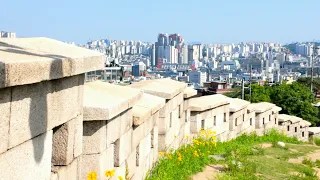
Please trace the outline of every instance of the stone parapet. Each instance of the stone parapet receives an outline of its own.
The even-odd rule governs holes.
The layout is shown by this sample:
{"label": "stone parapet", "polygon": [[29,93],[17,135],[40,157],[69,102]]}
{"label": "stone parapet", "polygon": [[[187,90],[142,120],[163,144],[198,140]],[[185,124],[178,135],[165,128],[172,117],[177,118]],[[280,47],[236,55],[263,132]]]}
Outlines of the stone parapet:
{"label": "stone parapet", "polygon": [[16,38],[14,39],[0,39],[0,127],[2,130],[0,133],[0,165],[1,175],[0,179],[31,179],[35,180],[55,178],[62,179],[68,178],[65,174],[78,174],[79,166],[78,162],[82,153],[83,91],[85,72],[96,70],[103,68],[104,62],[104,58],[103,54],[92,51],[47,38]]}

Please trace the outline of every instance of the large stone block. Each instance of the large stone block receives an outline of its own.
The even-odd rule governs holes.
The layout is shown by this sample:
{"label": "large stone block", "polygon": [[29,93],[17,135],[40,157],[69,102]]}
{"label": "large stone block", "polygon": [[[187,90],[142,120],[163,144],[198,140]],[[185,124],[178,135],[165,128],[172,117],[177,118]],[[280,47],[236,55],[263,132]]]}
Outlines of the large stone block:
{"label": "large stone block", "polygon": [[151,132],[151,142],[152,144],[151,143],[152,148],[157,145],[158,145],[158,126],[154,126],[153,130]]}
{"label": "large stone block", "polygon": [[4,152],[8,149],[9,137],[9,125],[10,113],[11,95],[11,88],[6,88],[4,89],[0,89],[0,130],[1,128],[0,135],[0,154]]}
{"label": "large stone block", "polygon": [[130,154],[132,150],[132,129],[130,129],[130,130],[123,134],[114,144],[115,148],[114,155],[115,167],[119,167],[126,159]]}
{"label": "large stone block", "polygon": [[133,149],[133,151],[131,153],[128,157],[126,161],[128,168],[128,175],[130,179],[135,173],[136,171],[136,158],[137,154],[136,149]]}
{"label": "large stone block", "polygon": [[[67,165],[73,161],[74,157],[74,153],[75,147],[76,147],[78,151],[77,154],[81,153],[81,149],[79,153],[79,149],[82,145],[82,135],[78,133],[76,133],[76,128],[81,128],[82,130],[82,117],[81,115],[76,118],[69,121],[64,124],[53,129],[52,150],[52,164],[55,165]],[[79,126],[79,122],[80,124],[81,122],[80,127]],[[78,135],[76,138],[76,134]],[[76,140],[78,144],[76,144]]]}
{"label": "large stone block", "polygon": [[172,129],[175,131],[174,134],[175,135],[177,136],[179,133],[180,128],[181,126],[179,116],[179,108],[177,107],[176,109],[172,111],[171,116]]}
{"label": "large stone block", "polygon": [[[66,166],[53,166],[51,172],[52,170],[51,180],[55,179],[58,180],[72,180],[72,179],[76,180],[80,180],[81,168],[80,169],[81,161],[81,157],[79,157],[75,159],[68,165]],[[54,175],[55,174],[57,175]],[[53,176],[55,177],[52,177]]]}
{"label": "large stone block", "polygon": [[157,144],[156,146],[155,146],[151,149],[151,153],[153,153],[153,167],[157,161],[159,157],[159,149]]}
{"label": "large stone block", "polygon": [[145,179],[147,173],[150,168],[150,154],[149,154],[146,159],[142,162],[140,166],[137,166],[136,172],[131,179],[132,180],[141,180]]}
{"label": "large stone block", "polygon": [[29,85],[12,87],[11,117],[10,122],[9,149],[19,144],[66,122],[80,115],[82,110],[80,109],[79,104],[80,100],[78,94],[81,87],[78,76],[75,76],[51,81],[47,81]]}
{"label": "large stone block", "polygon": [[81,168],[80,179],[87,179],[89,173],[92,172],[96,172],[97,174],[97,179],[105,179],[105,171],[114,169],[114,146],[112,145],[113,146],[109,146],[104,152],[96,154],[92,154],[88,155],[83,154],[81,157]]}
{"label": "large stone block", "polygon": [[159,111],[159,117],[161,118],[165,118],[171,111],[171,107],[170,106],[171,102],[167,100],[166,99],[166,103]]}
{"label": "large stone block", "polygon": [[[92,51],[55,40],[47,38],[1,38],[1,43],[6,45],[0,47],[1,50],[0,55],[3,66],[0,66],[0,88],[20,85],[37,83],[43,81],[62,78],[63,77],[70,76],[96,70],[103,68],[104,62],[104,55],[98,52]],[[1,67],[5,68],[5,72],[1,72]]]}
{"label": "large stone block", "polygon": [[132,149],[135,149],[143,138],[149,134],[155,126],[154,119],[155,118],[150,118],[142,124],[134,128],[132,136]]}
{"label": "large stone block", "polygon": [[138,167],[146,158],[149,153],[150,155],[151,149],[151,134],[149,134],[144,138],[142,139],[136,150],[137,154],[137,159],[136,157],[137,162],[136,163]]}
{"label": "large stone block", "polygon": [[132,108],[131,108],[127,110],[126,110],[110,120],[107,121],[107,146],[112,143],[113,143],[118,139],[120,138],[122,134],[123,134],[132,128],[133,122],[132,112]]}
{"label": "large stone block", "polygon": [[83,124],[83,154],[94,154],[102,152],[107,148],[107,132],[106,121],[84,121]]}
{"label": "large stone block", "polygon": [[175,130],[171,129],[164,135],[160,135],[159,133],[159,138],[158,143],[159,151],[164,151],[168,150],[168,149],[176,137],[174,133],[175,133]]}
{"label": "large stone block", "polygon": [[77,157],[81,155],[82,154],[83,146],[83,115],[81,115],[76,118],[78,119],[75,119],[75,134],[74,138],[75,138],[74,142],[74,146],[73,149],[74,147],[73,153],[74,157]]}
{"label": "large stone block", "polygon": [[169,130],[172,125],[171,117],[171,113],[170,113],[165,116],[167,117],[160,117],[159,120],[159,126],[158,124],[159,130],[159,134],[164,134]]}
{"label": "large stone block", "polygon": [[139,106],[134,106],[133,109],[133,123],[136,127],[137,126],[141,124],[152,116],[152,112],[151,108]]}
{"label": "large stone block", "polygon": [[8,180],[6,179],[15,180],[49,180],[51,175],[51,167],[52,145],[52,130],[47,132],[27,141],[20,145],[15,147],[4,153],[0,155],[0,163],[1,175],[0,179]]}

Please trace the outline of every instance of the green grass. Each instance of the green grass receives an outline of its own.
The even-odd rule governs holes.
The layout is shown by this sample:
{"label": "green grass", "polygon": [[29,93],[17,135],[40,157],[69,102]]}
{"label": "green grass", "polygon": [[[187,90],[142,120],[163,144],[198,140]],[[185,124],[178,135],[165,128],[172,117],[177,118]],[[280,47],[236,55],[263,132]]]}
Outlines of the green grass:
{"label": "green grass", "polygon": [[[309,167],[302,165],[287,163],[288,158],[294,158],[304,154],[311,149],[307,150],[298,146],[301,143],[295,138],[288,137],[274,130],[263,136],[257,136],[256,134],[246,135],[245,134],[233,140],[226,142],[217,142],[215,147],[212,138],[207,138],[201,137],[197,139],[195,144],[182,147],[176,151],[163,155],[155,167],[146,178],[148,180],[183,180],[188,179],[193,175],[203,170],[206,165],[211,164],[225,164],[225,172],[219,175],[218,179],[237,179],[241,180],[260,179],[274,179],[281,178],[288,179],[288,176],[292,177],[292,179],[299,178],[309,178],[313,179],[313,170]],[[258,144],[267,143],[271,143],[275,144],[279,141],[292,144],[285,148],[280,148],[276,146],[271,148],[262,149]],[[209,155],[222,155],[226,158],[225,161],[216,162],[214,159],[209,157]],[[289,175],[288,172],[300,172],[300,175]],[[241,162],[241,166],[237,166],[237,162]],[[296,149],[296,152],[290,151],[290,149]]]}

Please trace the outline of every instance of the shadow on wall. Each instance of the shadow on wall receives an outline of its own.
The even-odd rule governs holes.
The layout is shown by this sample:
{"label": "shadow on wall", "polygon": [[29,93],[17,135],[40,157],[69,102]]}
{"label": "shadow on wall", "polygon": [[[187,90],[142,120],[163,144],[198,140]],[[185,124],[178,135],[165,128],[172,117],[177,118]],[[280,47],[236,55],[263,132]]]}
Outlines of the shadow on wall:
{"label": "shadow on wall", "polygon": [[[48,97],[52,94],[66,88],[70,88],[73,85],[66,85],[70,87],[66,87],[61,84],[59,80],[52,80],[51,82],[45,81],[38,83],[21,86],[10,87],[11,89],[11,102],[27,100],[25,99],[31,99],[25,104],[21,104],[22,107],[17,108],[24,108],[23,106],[29,106],[29,119],[28,117],[30,132],[32,137],[34,156],[36,162],[40,163],[43,157],[45,148],[44,145],[45,135],[35,139],[35,137],[47,131],[48,121]],[[63,77],[63,71],[62,67],[63,59],[68,57],[63,56],[50,54],[46,55],[27,52],[24,48],[10,45],[6,43],[0,42],[0,47],[4,47],[4,49],[0,49],[0,51],[36,56],[41,57],[45,57],[50,58],[54,60],[50,66],[50,75],[49,79],[55,79]],[[0,61],[0,86],[4,87],[6,78],[5,63]],[[23,115],[23,113],[20,114]]]}

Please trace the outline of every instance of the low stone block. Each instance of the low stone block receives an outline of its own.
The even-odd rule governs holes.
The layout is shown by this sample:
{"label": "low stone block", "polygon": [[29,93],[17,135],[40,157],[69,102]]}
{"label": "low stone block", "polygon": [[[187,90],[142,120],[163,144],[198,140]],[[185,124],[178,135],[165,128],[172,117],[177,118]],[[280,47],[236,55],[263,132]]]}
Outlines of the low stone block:
{"label": "low stone block", "polygon": [[107,132],[106,121],[84,121],[83,124],[83,154],[93,154],[100,153],[106,150],[107,146]]}
{"label": "low stone block", "polygon": [[133,122],[132,112],[132,108],[126,110],[110,120],[107,121],[107,146],[113,143],[118,139],[125,133],[132,128]]}
{"label": "low stone block", "polygon": [[153,130],[151,132],[151,144],[152,142],[151,146],[152,148],[157,145],[158,145],[158,126],[154,126]]}
{"label": "low stone block", "polygon": [[159,138],[158,143],[159,151],[166,151],[170,146],[176,137],[175,138],[174,132],[176,132],[172,129],[171,129],[164,135],[160,135],[159,133]]}
{"label": "low stone block", "polygon": [[85,155],[85,154],[81,156],[81,168],[80,179],[87,179],[89,173],[92,172],[96,172],[97,174],[97,179],[104,179],[105,177],[105,171],[114,169],[114,147],[115,146],[111,145],[104,151],[102,153]]}
{"label": "low stone block", "polygon": [[151,108],[139,106],[134,106],[133,109],[133,123],[136,127],[137,126],[141,124],[152,116],[152,112]]}
{"label": "low stone block", "polygon": [[192,133],[196,133],[200,132],[201,128],[202,125],[200,124],[202,123],[201,120],[191,120],[190,123],[190,129]]}
{"label": "low stone block", "polygon": [[181,117],[184,113],[184,109],[183,104],[182,102],[179,106],[179,118],[181,118]]}
{"label": "low stone block", "polygon": [[142,124],[138,126],[134,127],[132,135],[132,149],[136,149],[136,148],[139,144],[142,139],[150,133],[155,126],[154,119],[155,118],[150,118]]}
{"label": "low stone block", "polygon": [[136,163],[138,167],[146,158],[149,153],[150,155],[151,149],[151,134],[149,134],[144,138],[142,139],[136,150],[137,154]]}
{"label": "low stone block", "polygon": [[132,150],[132,129],[131,129],[125,133],[114,143],[115,149],[114,153],[115,163],[115,167],[119,167],[126,159],[130,154]]}
{"label": "low stone block", "polygon": [[140,180],[145,179],[147,173],[150,168],[149,169],[150,165],[150,161],[149,154],[147,157],[140,166],[137,166],[136,172],[131,179],[132,180]]}
{"label": "low stone block", "polygon": [[9,124],[10,114],[11,96],[11,88],[7,88],[3,89],[0,89],[0,130],[1,128],[0,135],[0,154],[6,151],[7,151],[8,147],[9,139]]}
{"label": "low stone block", "polygon": [[20,145],[15,147],[4,153],[0,155],[0,159],[1,179],[8,180],[6,179],[15,180],[39,180],[50,179],[51,175],[51,167],[52,145],[52,137],[53,131],[49,131],[42,134],[32,139],[27,141]]}
{"label": "low stone block", "polygon": [[74,147],[77,146],[75,142],[76,138],[80,138],[80,144],[82,144],[82,135],[79,137],[75,137],[76,133],[76,127],[77,121],[81,121],[82,123],[82,118],[81,116],[79,117],[69,121],[64,124],[53,129],[53,143],[52,164],[55,165],[67,165],[71,163],[73,161],[74,157]]}
{"label": "low stone block", "polygon": [[166,117],[160,117],[159,120],[159,126],[158,124],[159,130],[159,134],[164,134],[169,130],[172,125],[171,116],[170,112],[169,114],[166,115]]}
{"label": "low stone block", "polygon": [[82,154],[83,144],[83,116],[81,115],[79,116],[75,119],[75,134],[74,138],[75,138],[74,142],[74,146],[73,149],[74,147],[73,154],[74,158],[80,156]]}
{"label": "low stone block", "polygon": [[187,99],[183,101],[184,106],[183,104],[183,106],[184,110],[188,110],[189,108],[189,100]]}
{"label": "low stone block", "polygon": [[136,171],[136,156],[137,154],[136,149],[133,149],[133,150],[129,156],[128,157],[126,161],[126,162],[128,166],[128,170],[129,172],[128,175],[130,179],[135,173]]}
{"label": "low stone block", "polygon": [[[66,166],[53,166],[51,170],[55,175],[53,175],[51,176],[51,180],[55,179],[60,180],[72,180],[70,179],[80,180],[80,175],[81,171],[80,166],[81,162],[81,158],[79,157],[75,159],[68,165]],[[52,177],[53,176],[55,177]]]}
{"label": "low stone block", "polygon": [[181,126],[180,124],[179,113],[179,108],[176,108],[176,109],[172,111],[171,116],[172,129],[176,130],[175,131],[174,134],[177,135],[179,134],[179,130]]}
{"label": "low stone block", "polygon": [[156,146],[154,146],[151,150],[151,151],[153,154],[153,167],[157,161],[159,157],[159,149],[157,144]]}
{"label": "low stone block", "polygon": [[166,103],[161,109],[160,107],[159,114],[160,119],[161,118],[165,118],[171,111],[169,110],[171,110],[170,105],[171,102],[167,100],[166,99]]}
{"label": "low stone block", "polygon": [[10,122],[9,149],[19,144],[66,122],[80,115],[82,111],[79,106],[80,100],[78,95],[80,87],[78,75],[61,79],[46,81],[34,84],[12,87],[11,115]]}

